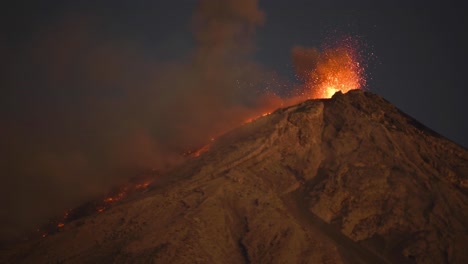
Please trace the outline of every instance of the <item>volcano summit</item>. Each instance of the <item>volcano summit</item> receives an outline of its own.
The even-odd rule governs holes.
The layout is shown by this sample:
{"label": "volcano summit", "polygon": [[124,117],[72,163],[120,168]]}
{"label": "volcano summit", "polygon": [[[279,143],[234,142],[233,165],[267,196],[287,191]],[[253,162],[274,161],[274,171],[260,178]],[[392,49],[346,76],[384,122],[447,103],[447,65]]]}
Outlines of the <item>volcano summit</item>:
{"label": "volcano summit", "polygon": [[206,152],[189,160],[165,176],[166,182],[152,185],[147,192],[138,194],[107,210],[69,223],[56,234],[37,240],[29,241],[2,249],[0,259],[2,263],[354,263],[468,263],[468,151],[425,127],[377,95],[355,89],[345,94],[337,93],[330,99],[310,100],[294,106],[283,108],[236,129],[215,140]]}

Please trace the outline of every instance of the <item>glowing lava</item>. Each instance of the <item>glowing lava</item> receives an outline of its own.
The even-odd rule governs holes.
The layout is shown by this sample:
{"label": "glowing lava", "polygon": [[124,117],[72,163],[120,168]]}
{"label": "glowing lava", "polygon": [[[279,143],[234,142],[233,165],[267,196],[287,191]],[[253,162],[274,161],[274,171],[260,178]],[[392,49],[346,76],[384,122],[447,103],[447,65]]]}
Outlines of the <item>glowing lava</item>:
{"label": "glowing lava", "polygon": [[312,92],[312,98],[330,98],[338,91],[345,93],[350,90],[362,88],[365,84],[364,72],[355,50],[350,47],[337,47],[339,48],[328,49],[321,53],[315,68],[311,71],[309,85]]}
{"label": "glowing lava", "polygon": [[320,50],[316,48],[310,48],[298,46],[294,47],[292,51],[292,58],[297,78],[304,82],[304,88],[302,95],[310,99],[330,98],[338,91],[345,93],[350,90],[363,88],[366,84],[364,70],[364,64],[362,60],[364,57],[363,50],[359,49],[360,43],[358,39],[347,37],[336,41],[330,45],[326,45]]}
{"label": "glowing lava", "polygon": [[258,115],[254,117],[250,118],[246,120],[245,120],[243,124],[247,124],[252,122],[257,119],[261,117],[264,117],[271,114],[271,112],[268,112],[264,113],[260,114],[262,115]]}
{"label": "glowing lava", "polygon": [[[185,157],[189,157],[193,158],[198,157],[203,153],[208,151],[215,140],[215,137],[211,137],[210,140],[211,142],[205,145],[200,148],[194,150],[190,150],[186,151],[183,153],[181,154]],[[271,114],[271,112],[265,112],[259,115],[256,115],[253,117],[246,119],[242,124],[244,125],[252,122],[255,120],[259,119],[259,118],[267,116]],[[224,133],[220,133],[220,135],[226,133],[225,131]]]}
{"label": "glowing lava", "polygon": [[58,232],[69,223],[80,218],[91,215],[95,213],[101,213],[125,200],[130,195],[147,191],[154,179],[142,177],[140,179],[136,178],[132,181],[121,186],[116,187],[116,189],[101,199],[87,202],[82,205],[67,211],[60,217],[56,217],[49,220],[49,222],[43,225],[36,230],[39,235],[44,238],[50,235]]}

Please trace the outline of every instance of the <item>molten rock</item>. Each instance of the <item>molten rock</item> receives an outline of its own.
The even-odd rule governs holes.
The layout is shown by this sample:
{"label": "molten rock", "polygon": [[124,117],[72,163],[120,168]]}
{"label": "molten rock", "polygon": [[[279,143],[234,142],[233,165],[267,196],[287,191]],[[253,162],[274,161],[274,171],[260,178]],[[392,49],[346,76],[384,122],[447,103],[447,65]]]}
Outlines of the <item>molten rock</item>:
{"label": "molten rock", "polygon": [[0,263],[130,263],[371,263],[468,263],[468,151],[428,129],[378,96],[362,91],[352,91],[344,95],[338,92],[332,99],[311,100],[295,106],[278,110],[226,134],[213,142],[208,151],[189,161],[166,177],[171,181],[151,187],[149,191],[103,212],[67,224],[58,233],[45,238],[6,248],[1,251]]}

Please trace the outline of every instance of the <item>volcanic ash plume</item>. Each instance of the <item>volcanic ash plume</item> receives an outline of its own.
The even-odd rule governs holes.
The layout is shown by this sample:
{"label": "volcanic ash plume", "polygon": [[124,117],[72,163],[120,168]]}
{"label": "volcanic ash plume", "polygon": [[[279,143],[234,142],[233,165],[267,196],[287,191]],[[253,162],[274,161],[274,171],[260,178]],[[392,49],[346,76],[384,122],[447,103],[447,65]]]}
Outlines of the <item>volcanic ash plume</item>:
{"label": "volcanic ash plume", "polygon": [[250,51],[252,47],[252,39],[257,27],[263,24],[264,20],[264,13],[259,9],[257,0],[228,0],[224,1],[210,0],[200,0],[196,11],[193,17],[193,29],[197,45],[197,51],[203,55],[204,60],[213,58],[224,59],[229,56],[234,58],[244,52]]}
{"label": "volcanic ash plume", "polygon": [[325,48],[322,52],[315,48],[309,48],[297,46],[292,49],[292,58],[297,77],[304,82],[304,95],[312,99],[321,98],[330,98],[335,93],[339,91],[345,93],[350,90],[363,88],[365,84],[364,71],[356,45],[345,42],[346,43]]}
{"label": "volcanic ash plume", "polygon": [[[30,43],[11,48],[16,52],[1,63],[8,65],[5,83],[6,94],[0,98],[0,105],[8,110],[1,112],[0,160],[5,161],[0,189],[0,238],[15,236],[20,230],[28,228],[74,205],[105,193],[110,187],[129,178],[154,169],[163,170],[183,161],[182,152],[205,145],[213,137],[238,125],[255,113],[264,112],[258,94],[252,91],[259,88],[265,72],[250,56],[254,48],[254,35],[257,27],[264,22],[264,14],[259,8],[257,0],[201,0],[196,3],[191,27],[195,46],[181,54],[177,48],[143,49],[138,41],[117,39],[102,25],[114,23],[98,13],[63,15],[32,32]],[[166,59],[151,56],[155,51],[171,55]],[[271,102],[265,100],[264,106]]]}

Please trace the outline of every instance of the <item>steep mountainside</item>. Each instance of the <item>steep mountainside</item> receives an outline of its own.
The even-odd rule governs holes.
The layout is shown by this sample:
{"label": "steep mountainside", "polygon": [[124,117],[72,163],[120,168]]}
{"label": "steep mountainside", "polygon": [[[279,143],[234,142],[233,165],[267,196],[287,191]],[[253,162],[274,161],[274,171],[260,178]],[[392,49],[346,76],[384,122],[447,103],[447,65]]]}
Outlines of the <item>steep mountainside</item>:
{"label": "steep mountainside", "polygon": [[58,233],[45,238],[3,249],[0,256],[1,263],[296,263],[468,263],[468,151],[428,129],[376,95],[361,91],[352,91],[344,95],[339,93],[329,100],[310,100],[298,105],[278,110],[230,132],[216,140],[204,154],[190,160],[166,176],[170,181],[153,185],[150,190],[105,211],[70,223]]}

